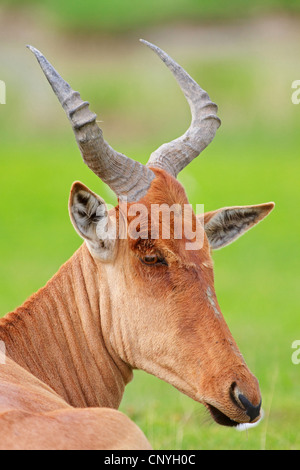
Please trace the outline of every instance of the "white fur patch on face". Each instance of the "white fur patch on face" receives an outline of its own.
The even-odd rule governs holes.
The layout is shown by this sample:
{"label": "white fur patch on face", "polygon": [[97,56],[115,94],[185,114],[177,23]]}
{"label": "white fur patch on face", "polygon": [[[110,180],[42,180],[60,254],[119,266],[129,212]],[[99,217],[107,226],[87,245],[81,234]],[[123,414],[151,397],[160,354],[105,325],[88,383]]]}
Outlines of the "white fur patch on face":
{"label": "white fur patch on face", "polygon": [[206,291],[207,296],[208,300],[214,311],[216,315],[216,316],[220,318],[221,316],[220,312],[217,307],[213,296],[213,293],[210,287],[208,287]]}
{"label": "white fur patch on face", "polygon": [[242,423],[235,427],[236,430],[241,432],[242,431],[249,430],[247,429],[252,428],[258,425],[262,420],[264,416],[264,413],[262,409],[261,410],[260,415],[261,415],[259,420],[254,423]]}

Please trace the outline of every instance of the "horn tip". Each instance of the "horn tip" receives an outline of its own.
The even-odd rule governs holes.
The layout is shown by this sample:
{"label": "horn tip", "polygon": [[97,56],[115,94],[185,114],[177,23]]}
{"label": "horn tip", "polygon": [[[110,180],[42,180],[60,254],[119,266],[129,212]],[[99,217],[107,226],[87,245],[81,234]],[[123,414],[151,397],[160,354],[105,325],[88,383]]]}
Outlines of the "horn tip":
{"label": "horn tip", "polygon": [[27,48],[32,52],[33,52],[36,57],[41,57],[42,55],[42,54],[39,50],[34,47],[30,45],[26,45]]}
{"label": "horn tip", "polygon": [[143,39],[138,40],[150,48],[154,50],[157,49],[157,46],[156,46],[148,41]]}
{"label": "horn tip", "polygon": [[147,46],[159,56],[162,61],[166,63],[167,67],[169,62],[175,62],[168,56],[169,55],[157,46],[148,41],[144,40],[145,39],[140,39],[140,43],[141,42]]}
{"label": "horn tip", "polygon": [[27,44],[26,47],[27,48],[33,52],[37,51],[37,49],[32,46]]}

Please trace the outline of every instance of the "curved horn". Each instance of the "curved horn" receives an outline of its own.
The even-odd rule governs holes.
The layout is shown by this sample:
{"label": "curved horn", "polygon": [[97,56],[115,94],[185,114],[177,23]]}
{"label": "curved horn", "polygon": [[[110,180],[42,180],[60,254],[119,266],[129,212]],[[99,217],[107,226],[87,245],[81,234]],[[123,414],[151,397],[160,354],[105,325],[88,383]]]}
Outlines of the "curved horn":
{"label": "curved horn", "polygon": [[103,139],[102,131],[96,123],[97,116],[89,110],[89,103],[81,99],[79,93],[72,90],[69,84],[62,79],[62,78],[42,54],[38,50],[31,46],[27,46],[35,55],[41,67],[53,90],[66,113],[71,123],[80,150],[84,161],[92,171],[112,189],[120,199],[127,198],[128,202],[138,201],[146,194],[155,175],[150,169],[140,163],[133,160],[118,152],[111,148],[107,142]]}
{"label": "curved horn", "polygon": [[184,135],[168,143],[164,144],[151,154],[147,166],[161,168],[167,171],[172,175],[176,177],[180,171],[184,168],[205,149],[208,144],[212,141],[221,122],[217,114],[217,105],[211,101],[208,95],[190,76],[187,72],[161,49],[145,40],[141,39],[141,41],[154,51],[161,59],[171,71],[175,77],[189,104],[192,116],[192,121],[190,126]]}

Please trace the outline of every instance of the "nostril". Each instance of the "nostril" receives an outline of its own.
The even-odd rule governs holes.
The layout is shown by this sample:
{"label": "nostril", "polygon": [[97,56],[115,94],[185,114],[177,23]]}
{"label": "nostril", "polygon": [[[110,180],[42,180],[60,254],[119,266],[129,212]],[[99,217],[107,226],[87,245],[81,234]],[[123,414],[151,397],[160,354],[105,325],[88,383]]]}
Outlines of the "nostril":
{"label": "nostril", "polygon": [[246,411],[246,413],[249,417],[251,422],[255,419],[260,415],[261,404],[261,400],[260,403],[256,406],[254,406],[244,395],[240,394],[238,396],[239,400],[245,409]]}
{"label": "nostril", "polygon": [[233,382],[230,388],[230,395],[231,399],[235,405],[241,409],[243,409],[249,417],[251,422],[257,418],[260,414],[261,404],[261,400],[260,403],[256,406],[255,406],[241,393],[240,392],[236,382]]}
{"label": "nostril", "polygon": [[231,385],[229,393],[230,393],[230,397],[234,404],[238,407],[242,409],[244,408],[242,407],[238,397],[239,393],[238,388],[236,382],[233,382]]}
{"label": "nostril", "polygon": [[240,401],[239,396],[241,393],[236,383],[237,382],[233,382],[230,388],[230,397],[234,404],[239,408],[244,411],[245,411],[245,408],[242,402]]}

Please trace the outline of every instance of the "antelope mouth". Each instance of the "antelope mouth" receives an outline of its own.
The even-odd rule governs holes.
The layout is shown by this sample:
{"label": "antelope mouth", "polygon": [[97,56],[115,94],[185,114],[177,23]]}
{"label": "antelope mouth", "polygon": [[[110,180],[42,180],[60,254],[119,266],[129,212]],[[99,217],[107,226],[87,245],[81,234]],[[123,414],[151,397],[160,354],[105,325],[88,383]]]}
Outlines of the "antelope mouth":
{"label": "antelope mouth", "polygon": [[232,404],[234,404],[236,408],[236,416],[238,420],[233,419],[228,416],[217,408],[208,402],[204,403],[206,407],[209,411],[211,415],[215,422],[221,425],[229,427],[239,427],[240,425],[247,426],[251,426],[255,425],[259,422],[262,417],[261,411],[261,406],[262,402],[261,397],[258,405],[254,404],[242,394],[240,390],[237,386],[236,382],[233,382],[230,388],[230,392],[229,394]]}
{"label": "antelope mouth", "polygon": [[206,406],[215,422],[220,425],[230,427],[235,427],[239,426],[240,423],[231,419],[217,408],[207,403],[205,403],[205,407]]}

